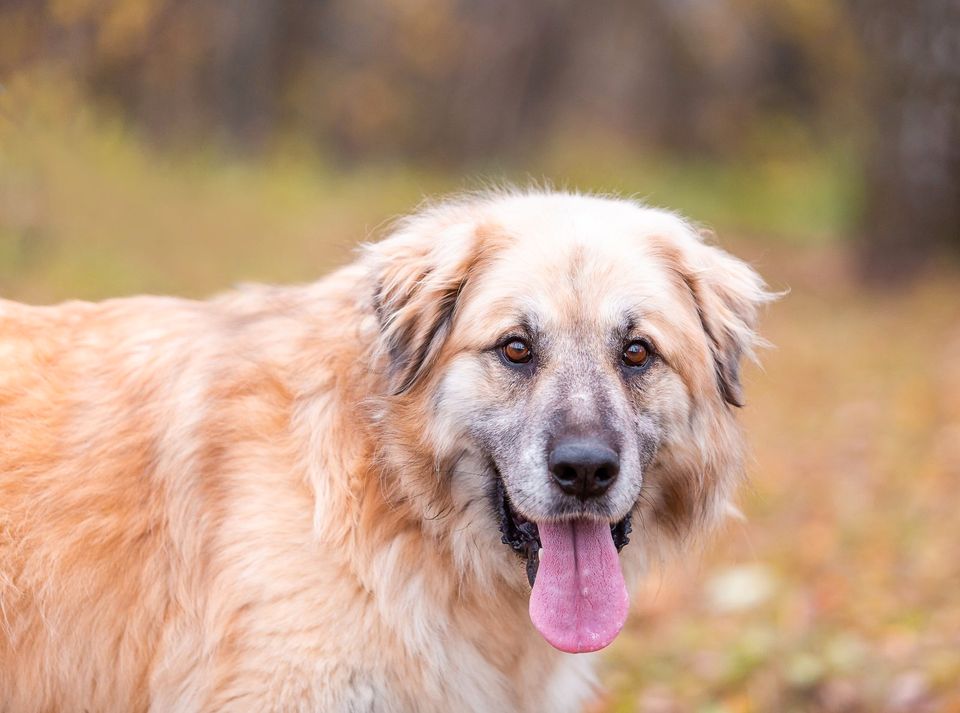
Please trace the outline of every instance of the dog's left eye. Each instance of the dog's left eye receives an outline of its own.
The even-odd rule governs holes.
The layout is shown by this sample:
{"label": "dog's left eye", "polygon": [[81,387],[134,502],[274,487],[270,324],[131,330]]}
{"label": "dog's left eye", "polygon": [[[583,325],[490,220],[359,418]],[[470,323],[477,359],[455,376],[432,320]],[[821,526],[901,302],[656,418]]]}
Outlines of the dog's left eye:
{"label": "dog's left eye", "polygon": [[521,364],[529,362],[532,357],[532,352],[528,344],[522,340],[518,339],[513,339],[502,347],[502,352],[507,359],[512,363]]}

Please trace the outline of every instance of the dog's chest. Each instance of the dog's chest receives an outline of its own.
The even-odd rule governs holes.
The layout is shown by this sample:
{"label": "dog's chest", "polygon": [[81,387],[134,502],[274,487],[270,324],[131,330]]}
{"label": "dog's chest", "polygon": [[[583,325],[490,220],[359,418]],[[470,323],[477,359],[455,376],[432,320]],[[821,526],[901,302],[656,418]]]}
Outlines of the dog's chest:
{"label": "dog's chest", "polygon": [[593,669],[594,656],[559,654],[549,651],[544,654],[539,645],[531,652],[519,657],[515,665],[505,670],[500,663],[489,660],[478,648],[447,630],[447,636],[436,639],[429,653],[419,659],[419,676],[411,677],[408,665],[400,664],[395,676],[389,678],[404,691],[398,698],[406,701],[410,707],[399,706],[396,713],[405,713],[409,710],[446,712],[452,710],[479,713],[514,711],[518,713],[578,713],[596,695],[597,687]]}

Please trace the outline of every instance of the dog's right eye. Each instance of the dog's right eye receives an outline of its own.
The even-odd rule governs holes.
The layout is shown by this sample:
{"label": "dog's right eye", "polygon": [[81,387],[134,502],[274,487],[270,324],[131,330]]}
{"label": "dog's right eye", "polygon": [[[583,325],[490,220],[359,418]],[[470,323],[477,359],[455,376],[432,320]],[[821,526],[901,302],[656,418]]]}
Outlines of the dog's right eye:
{"label": "dog's right eye", "polygon": [[624,349],[622,356],[622,360],[625,365],[631,367],[642,367],[648,364],[651,353],[647,343],[642,340],[631,341]]}
{"label": "dog's right eye", "polygon": [[524,364],[529,362],[532,357],[532,352],[528,344],[522,340],[518,339],[513,339],[504,345],[501,349],[504,356],[508,361],[518,364]]}

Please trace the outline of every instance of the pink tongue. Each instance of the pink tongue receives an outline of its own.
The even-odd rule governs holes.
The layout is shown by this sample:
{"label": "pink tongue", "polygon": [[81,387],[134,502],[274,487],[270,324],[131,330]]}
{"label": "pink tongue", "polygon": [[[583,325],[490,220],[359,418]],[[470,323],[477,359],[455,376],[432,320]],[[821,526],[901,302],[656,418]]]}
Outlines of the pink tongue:
{"label": "pink tongue", "polygon": [[610,526],[604,522],[584,519],[559,523],[537,523],[543,551],[528,607],[531,621],[544,638],[556,648],[569,653],[581,653],[599,650],[610,644],[622,628],[628,612],[629,600]]}

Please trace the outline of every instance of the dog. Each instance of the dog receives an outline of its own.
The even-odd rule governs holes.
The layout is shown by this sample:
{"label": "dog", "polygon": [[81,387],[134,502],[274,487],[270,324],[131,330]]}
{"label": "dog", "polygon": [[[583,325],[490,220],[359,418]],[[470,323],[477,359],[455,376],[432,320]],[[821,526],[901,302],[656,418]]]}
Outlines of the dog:
{"label": "dog", "polygon": [[0,302],[0,708],[4,713],[282,711],[325,712],[578,711],[596,694],[590,653],[609,645],[625,622],[629,588],[651,559],[681,551],[723,519],[742,471],[743,439],[734,414],[743,401],[739,364],[761,343],[755,329],[759,308],[773,298],[754,269],[708,242],[681,217],[628,200],[539,190],[504,190],[445,200],[400,221],[383,241],[364,246],[355,262],[312,284],[286,287],[248,286],[208,301],[148,296],[37,307]]}

